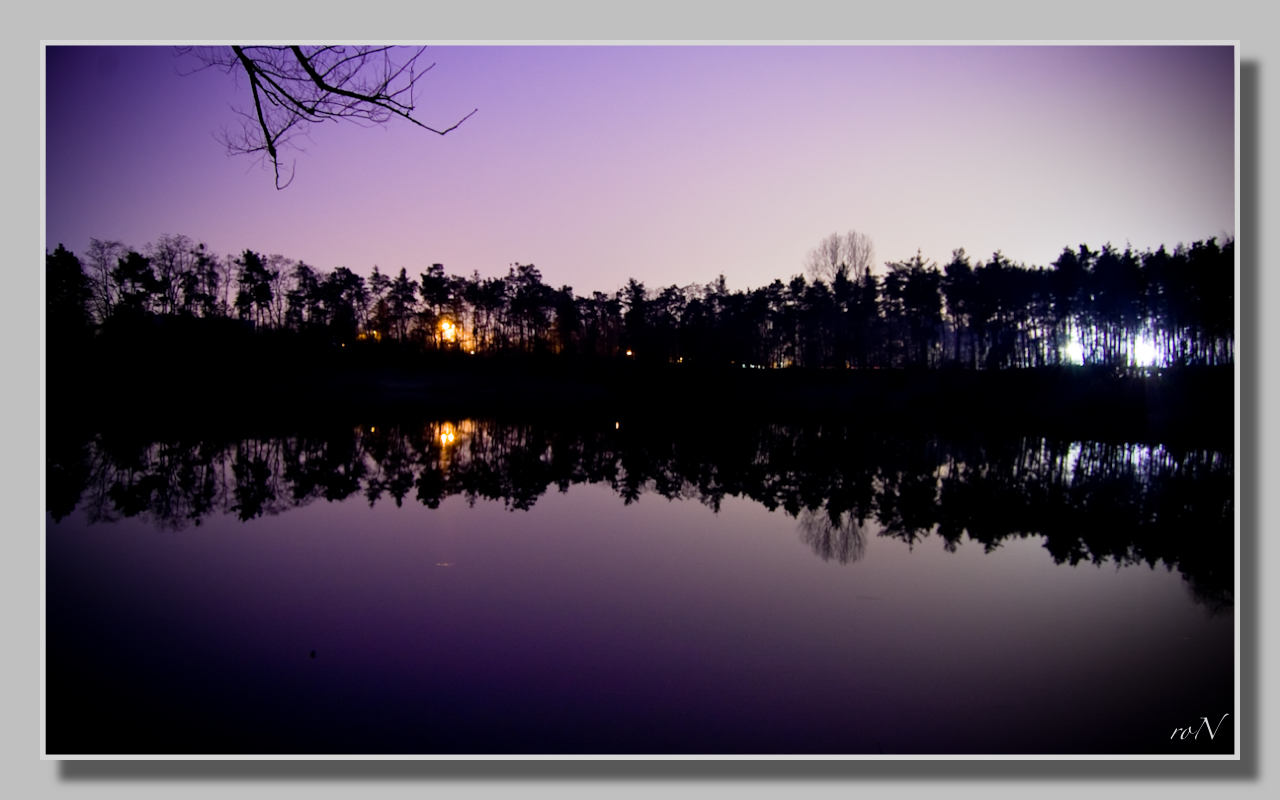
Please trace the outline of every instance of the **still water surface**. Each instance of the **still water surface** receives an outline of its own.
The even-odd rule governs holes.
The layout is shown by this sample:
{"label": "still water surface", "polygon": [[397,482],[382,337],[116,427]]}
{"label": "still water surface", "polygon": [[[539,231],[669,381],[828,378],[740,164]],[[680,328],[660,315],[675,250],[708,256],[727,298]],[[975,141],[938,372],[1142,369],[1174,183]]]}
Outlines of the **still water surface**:
{"label": "still water surface", "polygon": [[1213,736],[1169,740],[1173,729],[1234,712],[1231,459],[1226,454],[1020,437],[995,440],[876,436],[831,424],[766,425],[710,437],[619,423],[527,424],[457,421],[342,427],[305,435],[119,442],[101,434],[51,468],[46,543],[48,749],[50,753],[710,753],[921,754],[1232,752],[1232,717]]}

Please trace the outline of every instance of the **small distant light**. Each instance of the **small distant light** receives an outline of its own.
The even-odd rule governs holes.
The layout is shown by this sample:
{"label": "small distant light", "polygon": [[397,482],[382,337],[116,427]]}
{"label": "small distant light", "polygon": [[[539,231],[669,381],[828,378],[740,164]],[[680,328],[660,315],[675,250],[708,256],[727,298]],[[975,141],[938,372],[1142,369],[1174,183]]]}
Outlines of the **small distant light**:
{"label": "small distant light", "polygon": [[453,442],[455,437],[452,433],[449,433],[447,438],[449,442]]}
{"label": "small distant light", "polygon": [[376,432],[376,427],[372,427],[372,425],[370,431],[371,433]]}
{"label": "small distant light", "polygon": [[615,422],[615,430],[620,428],[620,424],[619,422]]}
{"label": "small distant light", "polygon": [[633,354],[632,350],[628,349],[626,352],[627,357],[628,356],[632,356]]}

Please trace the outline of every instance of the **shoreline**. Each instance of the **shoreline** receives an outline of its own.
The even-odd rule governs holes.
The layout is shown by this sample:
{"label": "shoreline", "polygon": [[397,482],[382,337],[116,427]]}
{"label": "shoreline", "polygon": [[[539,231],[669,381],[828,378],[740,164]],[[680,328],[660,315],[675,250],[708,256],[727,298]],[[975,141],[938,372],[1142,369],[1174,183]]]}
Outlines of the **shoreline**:
{"label": "shoreline", "polygon": [[47,409],[51,422],[83,426],[119,425],[144,428],[221,424],[243,427],[373,414],[400,417],[569,417],[736,418],[857,417],[870,425],[929,430],[976,428],[1106,440],[1181,442],[1234,450],[1234,367],[1183,367],[1129,375],[1098,367],[1052,367],[1016,370],[847,370],[708,368],[685,364],[587,363],[558,359],[384,359],[380,362],[323,364],[307,359],[279,362],[258,356],[235,369],[195,369],[184,363],[159,371],[154,359],[142,358],[124,364],[90,360],[48,375]]}

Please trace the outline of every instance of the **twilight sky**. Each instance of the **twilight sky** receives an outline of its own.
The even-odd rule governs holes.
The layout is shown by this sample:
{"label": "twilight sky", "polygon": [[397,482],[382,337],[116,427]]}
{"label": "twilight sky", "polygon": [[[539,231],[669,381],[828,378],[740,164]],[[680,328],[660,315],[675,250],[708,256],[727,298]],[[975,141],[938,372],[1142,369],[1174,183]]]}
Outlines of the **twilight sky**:
{"label": "twilight sky", "polygon": [[652,287],[709,281],[722,272],[735,290],[800,273],[806,253],[825,235],[854,228],[874,238],[878,264],[922,253],[942,265],[957,246],[982,260],[998,249],[1015,261],[1045,266],[1067,245],[1131,244],[1140,249],[1234,233],[1234,55],[1231,47],[547,46],[431,46],[423,59],[438,64],[420,84],[417,119],[445,128],[476,107],[477,114],[444,138],[398,121],[376,129],[346,123],[315,126],[305,152],[286,152],[282,161],[296,160],[296,180],[282,192],[250,156],[228,156],[214,134],[239,123],[230,106],[248,107],[248,85],[216,70],[181,76],[198,64],[166,47],[75,47],[46,49],[46,245],[83,254],[90,238],[117,239],[138,248],[166,233],[183,233],[219,252],[279,253],[321,268],[420,272],[435,261],[454,274],[499,275],[515,262],[537,264],[547,284],[572,286],[578,294],[615,290],[632,276]]}

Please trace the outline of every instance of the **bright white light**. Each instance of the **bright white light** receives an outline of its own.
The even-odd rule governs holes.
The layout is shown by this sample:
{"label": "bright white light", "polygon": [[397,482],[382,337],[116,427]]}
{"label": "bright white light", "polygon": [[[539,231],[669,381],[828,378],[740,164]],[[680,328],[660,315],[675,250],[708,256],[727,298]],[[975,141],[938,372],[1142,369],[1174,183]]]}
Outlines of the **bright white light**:
{"label": "bright white light", "polygon": [[1134,351],[1134,360],[1136,365],[1141,366],[1150,366],[1156,363],[1158,356],[1157,350],[1153,342],[1149,338],[1143,337],[1136,340]]}
{"label": "bright white light", "polygon": [[1077,341],[1071,340],[1064,349],[1064,354],[1068,362],[1072,364],[1083,364],[1083,348]]}

